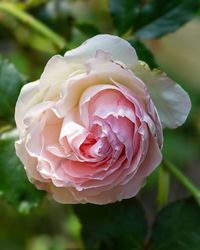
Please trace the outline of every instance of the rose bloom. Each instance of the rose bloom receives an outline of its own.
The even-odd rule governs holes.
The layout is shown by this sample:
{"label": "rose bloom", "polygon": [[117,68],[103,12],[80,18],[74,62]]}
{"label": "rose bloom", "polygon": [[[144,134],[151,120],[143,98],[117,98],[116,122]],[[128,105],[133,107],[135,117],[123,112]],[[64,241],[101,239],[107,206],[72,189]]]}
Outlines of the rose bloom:
{"label": "rose bloom", "polygon": [[135,196],[144,184],[147,176],[160,164],[162,157],[161,150],[163,142],[162,128],[166,127],[175,128],[184,122],[189,112],[191,105],[188,95],[181,87],[157,70],[151,71],[145,63],[139,62],[134,48],[126,41],[116,36],[106,35],[98,35],[88,40],[79,47],[67,52],[64,56],[56,55],[49,60],[40,79],[26,85],[22,89],[17,102],[15,115],[17,127],[19,132],[19,139],[16,143],[16,151],[18,156],[23,163],[29,180],[38,188],[49,192],[56,201],[63,203],[85,203],[106,204]]}

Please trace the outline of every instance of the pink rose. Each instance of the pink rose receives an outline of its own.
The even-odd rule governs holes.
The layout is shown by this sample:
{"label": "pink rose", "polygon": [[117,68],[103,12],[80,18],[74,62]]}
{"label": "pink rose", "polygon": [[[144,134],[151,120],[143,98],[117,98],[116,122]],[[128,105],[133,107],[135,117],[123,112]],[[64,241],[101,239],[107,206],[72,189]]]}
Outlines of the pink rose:
{"label": "pink rose", "polygon": [[105,204],[132,197],[136,195],[145,182],[146,177],[158,166],[162,158],[161,150],[163,141],[162,134],[162,127],[177,127],[185,121],[191,106],[188,96],[181,87],[171,80],[167,76],[156,71],[151,72],[146,64],[138,61],[134,48],[126,41],[118,37],[109,35],[98,35],[88,40],[79,47],[66,53],[64,57],[57,55],[50,59],[39,80],[28,84],[23,87],[16,105],[16,122],[20,137],[16,144],[16,151],[18,156],[24,164],[29,180],[39,188],[50,192],[54,199],[62,203],[86,203]]}

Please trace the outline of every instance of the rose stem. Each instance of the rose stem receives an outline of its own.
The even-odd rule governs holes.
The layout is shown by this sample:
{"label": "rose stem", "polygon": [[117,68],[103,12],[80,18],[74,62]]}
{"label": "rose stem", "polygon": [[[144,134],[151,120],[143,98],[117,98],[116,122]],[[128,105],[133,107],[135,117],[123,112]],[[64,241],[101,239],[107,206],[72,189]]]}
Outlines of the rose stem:
{"label": "rose stem", "polygon": [[163,161],[163,167],[177,179],[192,195],[196,200],[199,206],[200,206],[200,189],[198,188],[184,175],[182,173],[178,168],[171,163],[166,161]]}
{"label": "rose stem", "polygon": [[20,9],[14,4],[5,2],[1,2],[3,3],[0,3],[0,10],[8,13],[16,17],[26,24],[27,25],[28,25],[43,35],[48,38],[60,49],[61,49],[66,46],[66,41],[60,36],[50,29],[44,24],[34,18],[34,17]]}
{"label": "rose stem", "polygon": [[162,164],[159,169],[158,184],[158,198],[157,196],[158,208],[159,210],[166,206],[168,202],[169,190],[170,183],[169,172],[167,171],[166,170]]}

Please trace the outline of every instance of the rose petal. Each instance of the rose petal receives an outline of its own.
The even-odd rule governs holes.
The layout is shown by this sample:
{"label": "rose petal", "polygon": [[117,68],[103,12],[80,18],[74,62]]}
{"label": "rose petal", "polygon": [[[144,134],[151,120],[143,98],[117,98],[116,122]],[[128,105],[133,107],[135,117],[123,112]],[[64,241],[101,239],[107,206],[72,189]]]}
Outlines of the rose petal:
{"label": "rose petal", "polygon": [[25,142],[24,140],[20,140],[15,143],[16,154],[21,160],[23,164],[26,171],[28,177],[31,182],[34,182],[36,180],[43,181],[43,179],[39,173],[36,168],[37,164],[37,159],[34,157],[30,156],[30,155],[27,150],[26,152],[25,146]]}
{"label": "rose petal", "polygon": [[[73,190],[72,189],[73,195],[79,202],[80,203],[87,203],[87,202],[100,205],[105,204],[111,203],[113,202],[120,201],[124,199],[130,198],[136,195],[144,183],[145,182],[144,178],[138,177],[133,177],[131,181],[128,184],[124,185],[120,185],[110,189],[101,192],[100,191],[98,195],[89,195],[84,190],[80,192],[78,192]],[[67,200],[65,200],[65,203],[67,203]],[[64,198],[67,199],[67,198],[68,197]]]}
{"label": "rose petal", "polygon": [[70,192],[70,189],[63,188],[59,187],[60,188],[53,186],[55,185],[51,185],[49,189],[49,191],[55,200],[60,203],[69,204],[73,204],[82,203],[74,197],[72,192]]}
{"label": "rose petal", "polygon": [[77,106],[81,97],[85,90],[86,90],[90,87],[100,85],[110,84],[114,88],[116,87],[116,83],[127,86],[129,88],[130,88],[135,95],[140,97],[144,102],[146,98],[146,88],[143,82],[136,77],[132,72],[125,69],[121,68],[118,64],[111,62],[102,63],[98,58],[94,58],[93,60],[89,60],[87,63],[88,72],[84,74],[77,75],[72,77],[62,84],[61,89],[61,97],[56,106],[57,114],[58,116],[63,117],[67,116],[70,111],[73,107]]}
{"label": "rose petal", "polygon": [[17,101],[15,111],[15,119],[17,127],[20,133],[23,133],[23,131],[25,128],[23,121],[25,115],[27,111],[31,108],[36,104],[37,104],[40,98],[39,87],[39,81],[35,81],[27,84],[22,87],[24,88],[22,88]]}
{"label": "rose petal", "polygon": [[102,50],[111,54],[112,55],[112,59],[115,60],[123,62],[128,68],[133,66],[133,65],[137,63],[137,56],[135,50],[127,41],[116,36],[114,36],[105,34],[103,35],[98,35],[85,41],[82,45],[77,48],[74,49],[66,52],[65,55],[66,59],[71,62],[76,62],[83,63],[88,59],[95,56],[97,50]]}
{"label": "rose petal", "polygon": [[144,177],[148,176],[161,162],[162,158],[162,154],[157,141],[152,135],[150,135],[149,142],[148,153],[147,151],[146,157],[143,162],[142,164],[139,168],[136,176],[141,177],[141,176]]}
{"label": "rose petal", "polygon": [[68,62],[65,57],[59,55],[55,55],[49,60],[45,67],[40,79],[41,83],[47,86],[54,86],[61,82],[65,80],[70,76],[68,75],[74,75],[77,71],[77,69],[79,73],[84,69],[84,65],[71,63]]}
{"label": "rose petal", "polygon": [[153,101],[157,109],[160,119],[162,123],[163,127],[175,128],[183,124],[187,117],[191,108],[191,104],[190,99],[187,93],[177,84],[163,73],[156,71],[151,72],[147,65],[143,64],[138,64],[133,70],[137,76],[139,76],[144,82],[147,86],[150,92]]}

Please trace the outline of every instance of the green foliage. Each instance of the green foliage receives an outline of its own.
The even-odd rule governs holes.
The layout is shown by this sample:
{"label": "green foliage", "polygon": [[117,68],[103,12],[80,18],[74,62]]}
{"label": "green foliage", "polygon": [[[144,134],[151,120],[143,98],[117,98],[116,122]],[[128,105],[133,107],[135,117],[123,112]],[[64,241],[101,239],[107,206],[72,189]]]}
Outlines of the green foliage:
{"label": "green foliage", "polygon": [[121,0],[117,1],[111,0],[109,2],[110,11],[113,17],[115,25],[120,35],[122,35],[131,29],[135,32],[138,37],[144,39],[151,39],[160,37],[168,33],[176,31],[180,27],[188,21],[194,16],[197,11],[199,5],[199,1],[193,0],[169,0],[171,1],[162,0],[156,1],[158,0],[143,1]]}
{"label": "green foliage", "polygon": [[14,123],[14,114],[15,104],[19,94],[20,90],[24,83],[24,77],[18,72],[14,66],[14,65],[10,64],[7,60],[0,57],[0,107],[1,105],[0,112],[0,121],[3,123]]}
{"label": "green foliage", "polygon": [[[71,250],[82,250],[80,239],[77,233],[79,233],[79,229],[77,229],[77,222],[75,222],[73,218],[74,216],[71,210],[71,206],[60,206],[60,204],[56,203],[49,199],[45,199],[39,207],[27,215],[20,214],[15,210],[13,209],[7,204],[1,200],[0,201],[1,212],[0,215],[0,249],[3,250]],[[69,230],[69,226],[71,227]]]}
{"label": "green foliage", "polygon": [[[200,143],[198,140],[194,140],[195,133],[194,128],[191,127],[193,126],[184,126],[177,131],[169,130],[170,129],[164,131],[164,135],[165,141],[163,149],[163,154],[165,159],[169,159],[177,165],[180,166],[184,167],[187,163],[188,162],[193,162],[193,160],[198,158],[199,154],[199,151]],[[179,149],[180,150],[175,150],[175,149]],[[184,138],[183,136],[184,133]]]}
{"label": "green foliage", "polygon": [[[43,23],[44,23],[54,31],[58,33],[64,37],[68,40],[70,38],[72,30],[74,19],[68,9],[68,3],[65,1],[61,0],[59,1],[47,1],[47,4],[40,5],[38,6],[36,5],[35,7],[31,8],[29,12],[38,20],[39,20]],[[63,49],[63,46],[59,47]]]}
{"label": "green foliage", "polygon": [[100,33],[98,29],[93,25],[88,23],[76,23],[76,25],[77,29],[81,31],[83,34],[87,35],[88,38],[99,34]]}
{"label": "green foliage", "polygon": [[28,180],[24,170],[23,166],[17,157],[15,153],[14,142],[16,138],[11,134],[6,136],[2,135],[0,142],[0,175],[1,179],[0,184],[0,194],[3,198],[20,212],[23,213],[28,213],[32,208],[36,207],[44,196],[43,192],[36,189]]}
{"label": "green foliage", "polygon": [[[126,200],[124,201],[109,205],[98,206],[94,205],[77,205],[73,207],[82,224],[82,233],[85,245],[87,250],[122,250],[142,250],[146,249],[151,250],[199,250],[200,238],[200,217],[199,208],[195,201],[192,198],[188,199],[177,201],[169,205],[159,212],[156,218],[151,232],[147,232],[147,224],[144,212],[139,202],[135,199]],[[147,235],[151,236],[147,242]]]}
{"label": "green foliage", "polygon": [[131,40],[129,41],[131,44],[135,49],[137,53],[138,57],[138,59],[147,63],[150,67],[152,69],[157,67],[157,64],[153,55],[145,46],[141,41],[137,40]]}
{"label": "green foliage", "polygon": [[148,39],[157,38],[162,36],[168,33],[173,32],[175,31],[192,18],[197,11],[199,4],[197,0],[175,0],[171,1],[159,0],[161,1],[151,0],[149,8],[152,8],[152,15],[149,16],[149,18],[144,26],[140,27],[140,28],[137,33],[137,36],[144,39]]}
{"label": "green foliage", "polygon": [[85,205],[75,205],[74,209],[79,218],[81,222],[83,227],[82,231],[83,239],[85,240],[86,250],[106,250],[110,249],[121,250],[121,249],[126,250],[142,250],[143,248],[145,237],[147,233],[147,223],[144,211],[140,203],[135,199],[125,200],[114,204],[98,206],[100,205],[93,205],[89,204]]}
{"label": "green foliage", "polygon": [[109,8],[111,13],[113,17],[114,23],[120,35],[122,35],[127,32],[130,28],[132,28],[137,19],[138,18],[141,11],[140,8],[141,7],[138,2],[140,1],[136,0],[117,0],[119,1],[113,0],[109,0]]}
{"label": "green foliage", "polygon": [[200,210],[198,206],[193,199],[188,199],[179,201],[178,201],[170,205],[161,211],[158,215],[155,222],[148,250],[199,250],[200,242]]}
{"label": "green foliage", "polygon": [[29,26],[34,30],[35,30],[39,33],[45,37],[49,39],[53,42],[56,47],[56,48],[61,49],[66,45],[66,41],[60,36],[54,32],[45,25],[35,18],[19,8],[16,8],[16,5],[15,5],[11,3],[1,2],[0,5],[0,11],[10,14],[18,19],[22,22]]}
{"label": "green foliage", "polygon": [[82,224],[82,234],[85,244],[87,250],[100,250],[98,249],[113,250],[122,249],[129,250],[139,249],[158,250],[198,250],[200,242],[200,214],[198,205],[192,198],[188,199],[177,201],[169,205],[159,212],[156,218],[148,241],[147,240],[147,224],[144,212],[139,202],[135,199],[126,200],[124,201],[109,205],[100,206],[90,205],[84,205],[74,206],[74,209]]}

